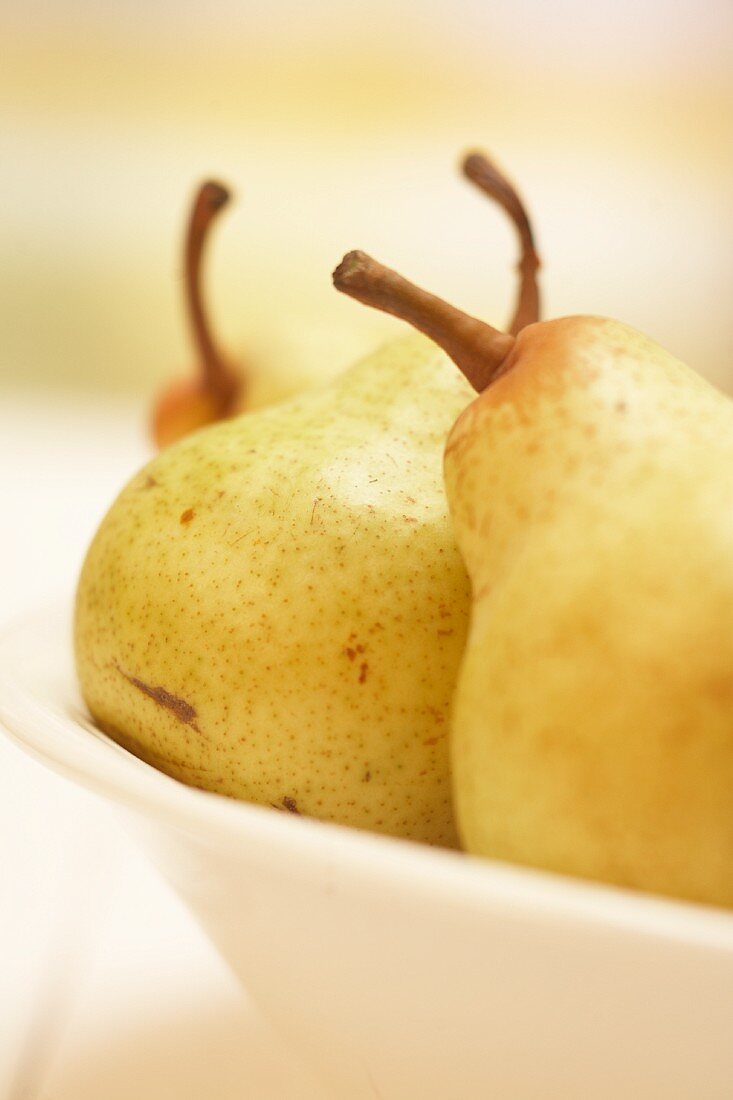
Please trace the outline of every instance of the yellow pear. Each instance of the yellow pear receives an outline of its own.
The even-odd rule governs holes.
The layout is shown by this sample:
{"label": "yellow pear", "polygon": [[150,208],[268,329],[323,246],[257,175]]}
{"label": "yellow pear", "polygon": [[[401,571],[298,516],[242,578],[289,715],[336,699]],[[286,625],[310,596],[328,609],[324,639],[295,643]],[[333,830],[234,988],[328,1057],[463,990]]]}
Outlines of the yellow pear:
{"label": "yellow pear", "polygon": [[[75,635],[78,673],[86,702],[101,727],[139,756],[179,779],[211,790],[300,813],[438,844],[455,845],[447,740],[448,711],[467,628],[470,586],[453,538],[443,486],[440,454],[450,425],[473,393],[443,353],[423,337],[404,338],[362,362],[335,382],[269,409],[231,417],[249,398],[249,376],[232,371],[211,338],[200,296],[200,262],[207,228],[228,198],[220,183],[203,185],[195,201],[185,249],[189,313],[202,371],[199,377],[170,391],[159,408],[158,427],[186,437],[166,448],[122,493],[101,526],[87,557],[78,586]],[[538,315],[539,304],[532,233],[522,203],[506,179],[484,158],[474,155],[463,165],[467,177],[504,208],[515,223],[521,244],[519,292],[513,325]],[[231,418],[187,437],[196,426],[219,417]]]}
{"label": "yellow pear", "polygon": [[472,853],[705,902],[733,905],[733,402],[653,342],[621,323],[594,317],[572,317],[531,325],[512,338],[458,312],[360,254],[351,254],[337,271],[339,289],[410,321],[448,351],[481,394],[458,418],[445,449],[445,477],[455,534],[473,586],[470,631],[452,708],[452,764],[460,838]]}
{"label": "yellow pear", "polygon": [[93,540],[79,581],[75,625],[76,662],[84,698],[101,728],[141,758],[187,783],[254,802],[436,844],[455,844],[447,745],[448,710],[466,634],[469,603],[468,580],[453,538],[442,482],[441,452],[449,427],[472,393],[446,356],[423,337],[411,336],[387,346],[328,385],[268,409],[245,414],[196,432],[162,451],[120,494]]}

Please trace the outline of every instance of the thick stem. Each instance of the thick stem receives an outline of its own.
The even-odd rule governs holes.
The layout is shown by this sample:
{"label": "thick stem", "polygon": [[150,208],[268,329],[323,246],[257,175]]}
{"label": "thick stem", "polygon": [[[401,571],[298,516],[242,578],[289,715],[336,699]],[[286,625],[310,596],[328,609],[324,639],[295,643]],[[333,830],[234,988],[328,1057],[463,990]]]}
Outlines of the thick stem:
{"label": "thick stem", "polygon": [[521,252],[518,267],[520,279],[514,316],[508,330],[514,335],[527,325],[540,320],[540,297],[537,277],[540,261],[536,251],[531,223],[523,203],[513,185],[485,155],[474,151],[463,159],[462,168],[464,175],[489,197],[503,208],[514,224],[519,238]]}
{"label": "thick stem", "polygon": [[419,288],[362,252],[356,251],[346,255],[333,274],[333,281],[336,288],[363,303],[407,321],[437,343],[453,360],[474,388],[480,393],[499,372],[514,344],[514,337],[501,332],[453,307],[441,299]]}
{"label": "thick stem", "polygon": [[201,375],[201,389],[209,394],[215,407],[224,415],[229,412],[240,386],[240,380],[227,364],[214,342],[202,298],[202,258],[211,225],[219,211],[229,202],[230,192],[224,187],[215,181],[207,181],[200,187],[191,212],[185,249],[185,288],[187,307],[194,343],[198,356]]}

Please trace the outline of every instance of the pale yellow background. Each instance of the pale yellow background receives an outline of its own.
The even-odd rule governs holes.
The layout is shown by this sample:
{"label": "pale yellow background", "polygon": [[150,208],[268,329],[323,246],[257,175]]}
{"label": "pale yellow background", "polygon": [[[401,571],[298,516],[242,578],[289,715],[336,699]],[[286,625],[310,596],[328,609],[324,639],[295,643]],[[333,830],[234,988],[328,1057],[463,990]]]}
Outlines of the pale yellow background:
{"label": "pale yellow background", "polygon": [[615,315],[645,330],[710,375],[732,386],[733,188],[733,6],[726,0],[606,0],[602,2],[523,0],[338,3],[334,0],[310,2],[113,3],[12,1],[0,13],[0,70],[2,197],[0,208],[0,379],[5,382],[85,383],[149,391],[172,369],[184,369],[190,358],[180,303],[180,237],[188,196],[202,176],[216,173],[238,191],[237,203],[222,217],[210,255],[210,298],[226,347],[285,380],[335,371],[397,325],[339,299],[330,287],[329,271],[347,248],[363,247],[465,307],[501,323],[512,294],[513,237],[501,218],[459,180],[454,168],[457,153],[473,143],[490,149],[521,184],[533,212],[544,259],[547,313],[590,311]]}

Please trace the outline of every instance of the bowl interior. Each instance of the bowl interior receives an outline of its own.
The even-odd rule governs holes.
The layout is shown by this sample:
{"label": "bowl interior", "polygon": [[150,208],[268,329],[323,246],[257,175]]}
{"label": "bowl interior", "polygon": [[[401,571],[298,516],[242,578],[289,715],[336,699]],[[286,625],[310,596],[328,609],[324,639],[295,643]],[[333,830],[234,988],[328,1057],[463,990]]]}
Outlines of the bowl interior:
{"label": "bowl interior", "polygon": [[498,1095],[505,1097],[660,1095],[671,1097],[705,1094],[724,1096],[733,1074],[729,1027],[733,1011],[733,914],[572,880],[325,824],[188,788],[135,758],[96,730],[79,699],[72,663],[69,608],[47,608],[10,629],[0,643],[0,721],[19,745],[46,765],[129,811],[160,870],[174,884],[262,1008],[340,1097]]}

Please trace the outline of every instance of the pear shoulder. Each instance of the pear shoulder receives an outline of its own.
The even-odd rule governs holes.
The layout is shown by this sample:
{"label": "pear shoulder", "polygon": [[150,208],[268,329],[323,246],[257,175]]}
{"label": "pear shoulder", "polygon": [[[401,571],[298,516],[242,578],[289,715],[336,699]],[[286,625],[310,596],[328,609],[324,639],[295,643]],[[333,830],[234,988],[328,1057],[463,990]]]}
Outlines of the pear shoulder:
{"label": "pear shoulder", "polygon": [[[620,321],[598,316],[569,316],[527,326],[520,334],[498,377],[459,415],[449,435],[447,454],[484,431],[491,432],[502,418],[516,429],[528,447],[535,449],[534,426],[544,435],[567,426],[570,445],[580,431],[616,434],[621,424],[636,435],[658,436],[662,445],[673,440],[668,428],[670,417],[688,439],[706,440],[721,416],[726,423],[732,406],[729,397],[646,335]],[[688,398],[695,393],[694,405]]]}

